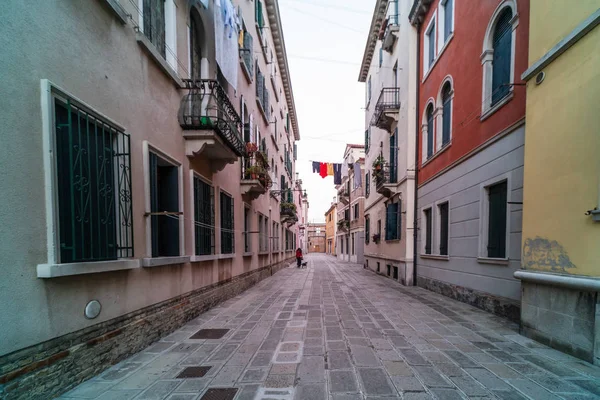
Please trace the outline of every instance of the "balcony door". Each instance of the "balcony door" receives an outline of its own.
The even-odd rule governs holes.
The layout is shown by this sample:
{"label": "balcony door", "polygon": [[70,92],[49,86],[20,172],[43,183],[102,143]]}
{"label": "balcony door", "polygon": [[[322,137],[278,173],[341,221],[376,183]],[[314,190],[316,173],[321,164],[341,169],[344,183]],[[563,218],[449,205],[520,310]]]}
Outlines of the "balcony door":
{"label": "balcony door", "polygon": [[190,63],[191,70],[190,73],[190,78],[194,80],[201,80],[201,62],[202,56],[201,45],[203,32],[202,25],[200,18],[194,10],[190,14]]}

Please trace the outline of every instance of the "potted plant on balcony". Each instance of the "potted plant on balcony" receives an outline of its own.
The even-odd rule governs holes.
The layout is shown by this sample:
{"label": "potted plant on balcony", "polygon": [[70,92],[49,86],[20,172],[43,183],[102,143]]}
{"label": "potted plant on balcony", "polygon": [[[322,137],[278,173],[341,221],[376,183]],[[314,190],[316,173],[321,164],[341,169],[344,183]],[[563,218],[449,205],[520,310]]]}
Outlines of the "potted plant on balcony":
{"label": "potted plant on balcony", "polygon": [[261,151],[256,151],[256,153],[254,153],[254,155],[258,163],[264,168],[268,170],[270,167],[268,159],[268,155],[265,152]]}
{"label": "potted plant on balcony", "polygon": [[372,237],[373,242],[377,244],[378,242],[379,244],[380,238],[380,234],[373,234]]}
{"label": "potted plant on balcony", "polygon": [[251,166],[246,168],[245,173],[246,179],[259,179],[259,176],[264,172],[261,167],[254,165],[256,166]]}
{"label": "potted plant on balcony", "polygon": [[372,171],[372,176],[378,181],[382,180],[384,177],[384,173],[383,168],[386,162],[383,156],[379,155],[374,161],[372,165],[373,170]]}
{"label": "potted plant on balcony", "polygon": [[251,142],[247,142],[246,145],[246,151],[249,156],[253,155],[257,150],[257,146],[256,144]]}
{"label": "potted plant on balcony", "polygon": [[286,202],[282,202],[280,205],[280,214],[290,216],[295,216],[296,212],[296,206],[294,203]]}

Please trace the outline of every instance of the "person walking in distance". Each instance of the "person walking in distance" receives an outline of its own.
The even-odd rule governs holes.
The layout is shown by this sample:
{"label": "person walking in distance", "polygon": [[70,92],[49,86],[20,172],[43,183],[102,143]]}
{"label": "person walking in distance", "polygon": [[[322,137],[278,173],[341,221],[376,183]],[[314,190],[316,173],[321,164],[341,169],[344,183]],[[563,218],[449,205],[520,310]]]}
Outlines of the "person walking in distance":
{"label": "person walking in distance", "polygon": [[297,266],[300,269],[303,258],[301,247],[296,250],[296,254]]}

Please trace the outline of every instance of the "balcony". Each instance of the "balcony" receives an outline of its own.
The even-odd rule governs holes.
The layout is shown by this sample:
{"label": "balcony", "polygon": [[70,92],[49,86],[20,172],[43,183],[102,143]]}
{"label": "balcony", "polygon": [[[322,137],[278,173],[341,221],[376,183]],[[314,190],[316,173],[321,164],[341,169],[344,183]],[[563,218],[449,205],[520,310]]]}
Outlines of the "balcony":
{"label": "balcony", "polygon": [[227,164],[235,163],[240,156],[245,155],[245,146],[241,134],[241,120],[224,90],[216,80],[184,80],[184,86],[188,93],[184,95],[181,101],[178,117],[179,123],[184,131],[183,135],[186,140],[186,155],[191,158],[200,157],[210,160],[213,172],[221,171]]}
{"label": "balcony", "polygon": [[399,87],[391,87],[389,88],[383,88],[377,101],[370,125],[376,126],[381,129],[384,129],[391,133],[391,128],[394,122],[398,121],[398,115],[400,107]]}
{"label": "balcony", "polygon": [[378,170],[376,166],[373,170],[372,174],[375,180],[377,193],[378,193],[389,198],[396,193],[397,177],[397,166],[391,166],[388,164],[382,164]]}
{"label": "balcony", "polygon": [[349,195],[345,187],[338,192],[338,198],[341,203],[345,205],[348,205],[349,203]]}
{"label": "balcony", "polygon": [[337,222],[337,227],[339,231],[346,232],[350,229],[350,223],[349,221],[345,219],[342,219]]}
{"label": "balcony", "polygon": [[244,163],[244,170],[242,173],[242,178],[240,183],[242,195],[245,201],[249,202],[255,200],[261,195],[265,194],[272,185],[272,180],[268,173],[270,167],[266,155],[260,151],[256,151],[249,154]]}
{"label": "balcony", "polygon": [[386,51],[392,53],[393,51],[393,47],[398,36],[399,28],[397,15],[392,15],[385,21],[380,37],[382,41],[382,48]]}
{"label": "balcony", "polygon": [[288,227],[294,224],[298,221],[296,210],[296,204],[289,202],[281,202],[280,205],[280,217],[281,223],[284,223],[288,225]]}

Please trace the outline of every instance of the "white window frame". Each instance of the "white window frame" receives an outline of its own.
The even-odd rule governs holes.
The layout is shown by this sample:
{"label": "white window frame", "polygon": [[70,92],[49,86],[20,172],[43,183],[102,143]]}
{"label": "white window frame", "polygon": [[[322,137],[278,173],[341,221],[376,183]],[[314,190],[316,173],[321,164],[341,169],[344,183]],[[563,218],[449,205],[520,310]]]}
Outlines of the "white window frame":
{"label": "white window frame", "polygon": [[480,189],[480,217],[479,219],[478,262],[490,262],[494,263],[499,262],[508,264],[510,252],[510,233],[511,223],[510,225],[511,213],[510,204],[507,204],[506,227],[506,244],[505,249],[506,253],[504,258],[492,258],[488,257],[487,252],[489,221],[489,200],[488,191],[490,187],[506,181],[507,185],[507,203],[512,202],[512,192],[513,188],[512,181],[512,172],[507,172],[484,182],[479,185]]}
{"label": "white window frame", "polygon": [[[144,179],[144,201],[145,213],[151,213],[150,177],[149,164],[150,152],[154,153],[161,158],[170,163],[178,169],[178,191],[179,211],[184,212],[184,182],[182,163],[175,158],[151,143],[145,139],[142,144]],[[146,267],[174,264],[181,264],[190,261],[190,256],[185,256],[185,222],[184,215],[179,215],[179,256],[167,257],[152,257],[151,253],[152,245],[152,227],[150,215],[145,217],[145,241],[146,247],[145,252],[146,256],[142,260],[142,265]]]}
{"label": "white window frame", "polygon": [[437,48],[439,53],[445,45],[453,36],[454,32],[455,8],[456,4],[456,0],[453,0],[452,15],[450,34],[449,34],[448,38],[444,38],[445,28],[446,4],[448,0],[441,0],[439,10],[439,15],[440,25],[438,28],[438,44]]}
{"label": "white window frame", "polygon": [[[165,58],[170,67],[175,71],[177,71],[177,30],[176,32],[177,20],[176,16],[177,8],[174,0],[165,0],[164,5],[165,27],[165,46],[166,44]],[[144,0],[138,0],[139,17],[138,24],[139,31],[143,33],[144,23],[143,12]],[[188,40],[189,38],[189,28],[188,30]]]}
{"label": "white window frame", "polygon": [[494,52],[493,45],[493,37],[499,15],[505,8],[510,7],[513,15],[511,22],[512,27],[511,50],[510,73],[510,82],[514,82],[516,47],[516,29],[519,23],[519,16],[515,0],[504,0],[498,6],[489,20],[484,39],[482,53],[480,57],[483,70],[482,93],[482,111],[480,119],[482,122],[514,97],[514,86],[509,86],[509,94],[492,107],[492,98],[493,56]]}
{"label": "white window frame", "polygon": [[123,126],[70,93],[46,79],[40,79],[41,102],[44,182],[46,221],[46,228],[47,246],[46,263],[37,265],[37,278],[48,278],[137,268],[141,267],[139,259],[129,258],[120,258],[116,260],[104,261],[80,262],[64,264],[60,262],[60,243],[58,213],[58,193],[57,184],[55,127],[54,118],[54,101],[55,97],[68,98],[114,127],[126,133],[128,132]]}
{"label": "white window frame", "polygon": [[[435,230],[436,222],[436,214],[435,209],[436,205],[433,203],[431,203],[422,207],[420,212],[421,216],[421,230],[420,251],[420,255],[426,257],[435,255],[434,250],[436,246]],[[427,228],[426,221],[426,214],[424,213],[428,210],[432,210],[430,213],[432,221],[432,231],[431,236],[432,240],[431,247],[431,253],[429,254],[425,252],[426,244],[426,235],[427,237],[426,228]]]}
{"label": "white window frame", "polygon": [[[437,43],[434,43],[434,58],[430,64],[429,60],[429,54],[430,38],[432,37],[434,41],[439,42],[437,39],[437,32],[432,32],[432,28],[436,29],[439,31],[437,21],[437,10],[435,10],[424,32],[423,43],[424,43],[423,60],[423,74],[425,79],[429,70],[433,67],[438,56],[439,49]],[[432,23],[434,26],[432,27]]]}

